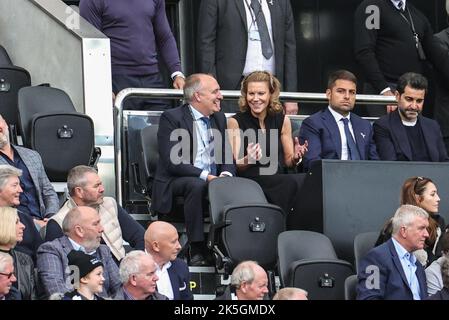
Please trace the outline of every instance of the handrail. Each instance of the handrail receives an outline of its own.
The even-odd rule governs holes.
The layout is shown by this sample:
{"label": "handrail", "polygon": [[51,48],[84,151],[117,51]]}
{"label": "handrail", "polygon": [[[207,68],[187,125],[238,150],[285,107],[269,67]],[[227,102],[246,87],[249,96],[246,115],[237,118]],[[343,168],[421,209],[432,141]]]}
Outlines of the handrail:
{"label": "handrail", "polygon": [[[123,112],[123,103],[125,99],[131,97],[168,99],[179,98],[183,98],[183,91],[178,89],[133,88],[128,88],[119,92],[116,96],[114,104],[114,121],[114,140],[116,187],[116,198],[118,203],[122,206],[122,179],[121,175],[122,157],[122,150],[121,146],[122,142]],[[313,102],[322,103],[327,103],[328,99],[324,93],[292,92],[280,92],[280,100],[289,100],[307,103]],[[356,102],[366,104],[380,104],[384,105],[391,104],[397,104],[393,96],[369,95],[360,94],[356,96]],[[223,97],[228,100],[237,100],[240,96],[240,91],[234,90],[221,90]]]}

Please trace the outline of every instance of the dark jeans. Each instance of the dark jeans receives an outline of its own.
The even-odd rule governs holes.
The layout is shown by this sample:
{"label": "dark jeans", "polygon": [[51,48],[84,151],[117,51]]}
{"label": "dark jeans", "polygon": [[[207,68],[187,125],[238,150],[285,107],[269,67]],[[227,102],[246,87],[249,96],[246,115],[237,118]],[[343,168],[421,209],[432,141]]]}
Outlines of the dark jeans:
{"label": "dark jeans", "polygon": [[[128,88],[165,88],[166,86],[163,82],[161,77],[159,73],[155,74],[142,76],[120,75],[112,75],[112,85],[114,94],[116,94],[122,90]],[[172,107],[170,100],[154,99],[131,98],[124,100],[124,105],[123,109],[130,110],[154,110],[158,111],[167,109]]]}

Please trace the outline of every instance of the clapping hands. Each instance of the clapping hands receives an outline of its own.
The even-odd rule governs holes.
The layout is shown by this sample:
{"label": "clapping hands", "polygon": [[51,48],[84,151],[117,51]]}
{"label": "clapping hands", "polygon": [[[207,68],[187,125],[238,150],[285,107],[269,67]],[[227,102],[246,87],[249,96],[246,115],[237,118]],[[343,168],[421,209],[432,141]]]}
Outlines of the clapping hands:
{"label": "clapping hands", "polygon": [[247,149],[248,163],[254,163],[262,158],[262,151],[261,147],[259,143],[249,143]]}
{"label": "clapping hands", "polygon": [[294,140],[294,155],[293,157],[296,162],[298,162],[304,155],[308,150],[308,141],[306,140],[302,146],[299,142],[299,141],[298,137],[295,137]]}

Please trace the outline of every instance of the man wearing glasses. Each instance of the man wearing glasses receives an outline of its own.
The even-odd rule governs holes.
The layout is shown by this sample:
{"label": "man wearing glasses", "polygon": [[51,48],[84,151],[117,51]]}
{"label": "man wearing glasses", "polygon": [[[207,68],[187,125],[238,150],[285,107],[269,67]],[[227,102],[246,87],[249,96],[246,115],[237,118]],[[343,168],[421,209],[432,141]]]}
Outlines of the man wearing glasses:
{"label": "man wearing glasses", "polygon": [[9,254],[0,251],[0,300],[20,300],[20,294],[17,289],[13,287],[13,283],[17,280],[14,273],[13,258]]}

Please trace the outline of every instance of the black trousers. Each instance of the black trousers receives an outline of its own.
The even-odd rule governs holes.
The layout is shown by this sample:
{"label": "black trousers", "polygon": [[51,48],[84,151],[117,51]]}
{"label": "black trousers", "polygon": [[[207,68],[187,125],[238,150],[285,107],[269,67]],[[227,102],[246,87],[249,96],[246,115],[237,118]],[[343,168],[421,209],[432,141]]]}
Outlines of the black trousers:
{"label": "black trousers", "polygon": [[173,197],[180,196],[184,196],[184,215],[187,235],[190,242],[197,242],[204,241],[203,218],[203,203],[207,193],[207,182],[197,177],[180,177],[171,182]]}

